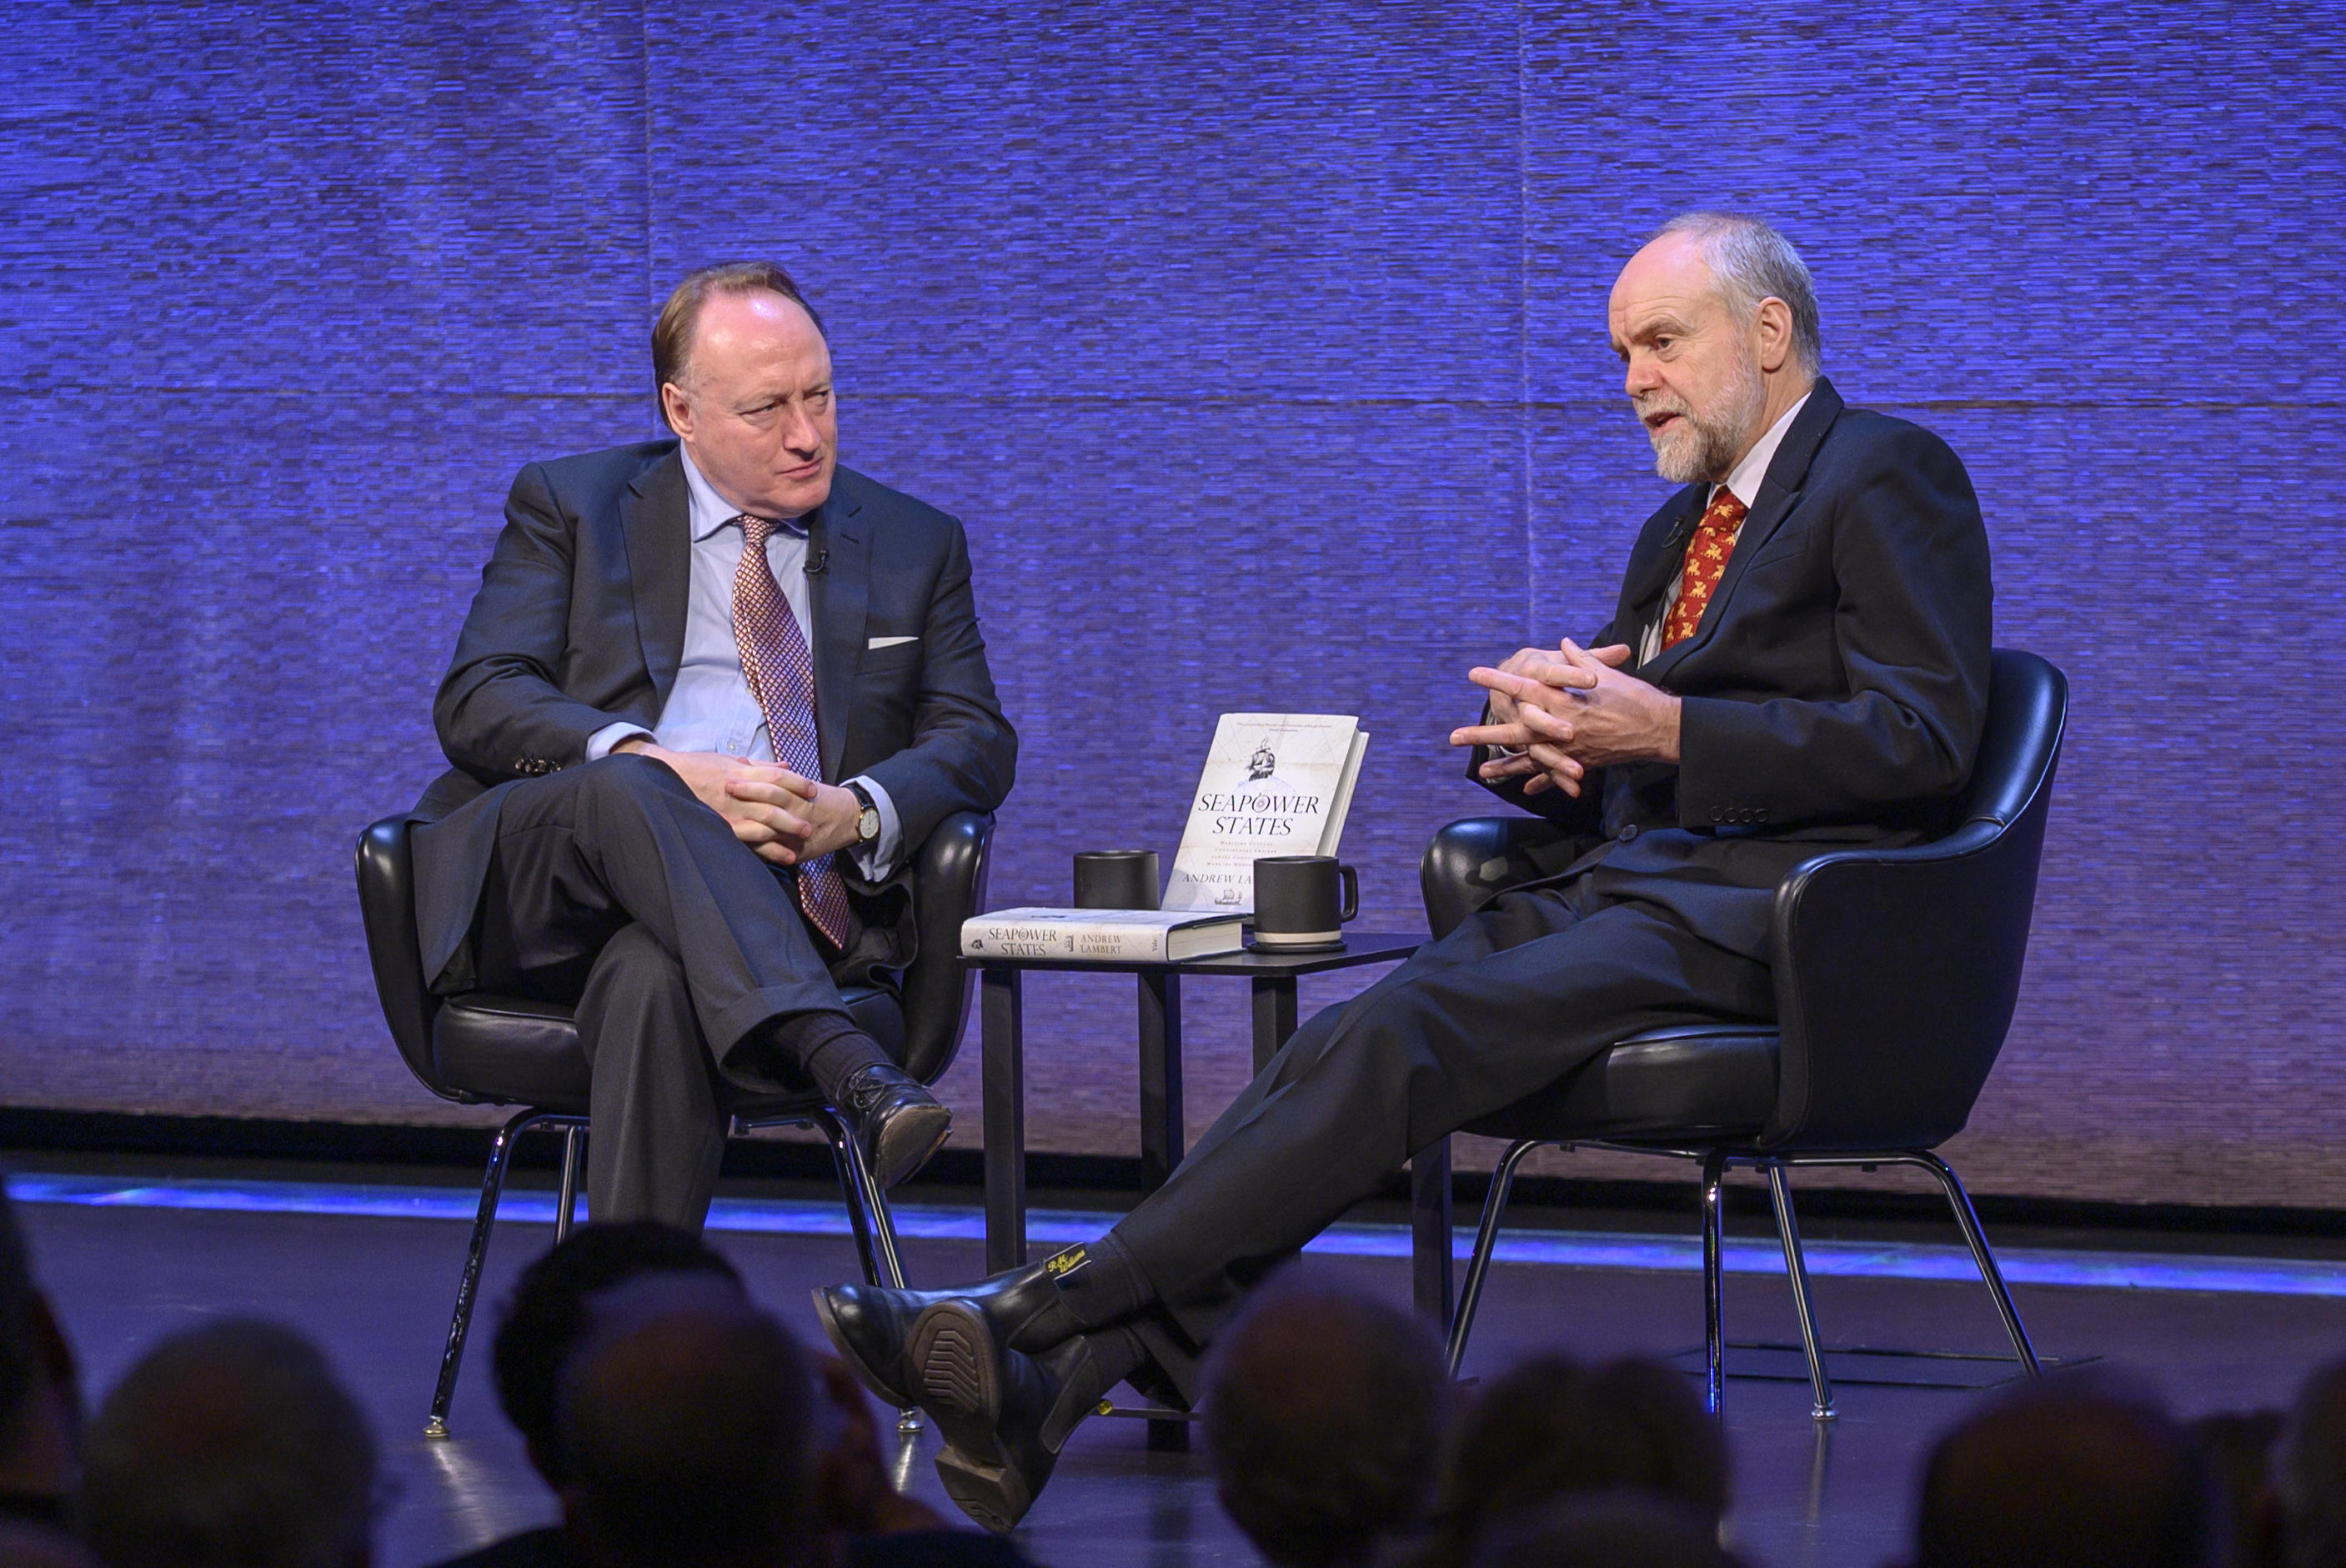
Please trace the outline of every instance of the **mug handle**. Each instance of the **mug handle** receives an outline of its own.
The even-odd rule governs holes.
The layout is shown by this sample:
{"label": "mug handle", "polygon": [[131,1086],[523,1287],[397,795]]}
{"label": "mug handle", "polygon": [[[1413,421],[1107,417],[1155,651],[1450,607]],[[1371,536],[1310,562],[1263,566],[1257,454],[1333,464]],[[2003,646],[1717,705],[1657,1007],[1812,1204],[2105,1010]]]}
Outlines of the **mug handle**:
{"label": "mug handle", "polygon": [[1358,916],[1360,900],[1357,870],[1352,865],[1340,865],[1338,869],[1343,890],[1343,903],[1339,917],[1339,923],[1348,923]]}

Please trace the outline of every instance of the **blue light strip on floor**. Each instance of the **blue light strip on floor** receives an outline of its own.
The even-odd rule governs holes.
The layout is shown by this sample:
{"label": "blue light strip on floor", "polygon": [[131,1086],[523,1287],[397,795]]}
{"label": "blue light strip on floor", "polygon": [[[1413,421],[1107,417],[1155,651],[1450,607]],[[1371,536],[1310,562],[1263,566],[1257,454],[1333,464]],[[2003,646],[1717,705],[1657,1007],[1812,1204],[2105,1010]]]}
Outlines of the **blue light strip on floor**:
{"label": "blue light strip on floor", "polygon": [[[9,1194],[19,1203],[472,1221],[478,1195],[456,1189],[380,1185],[257,1181],[158,1180],[26,1173],[7,1177]],[[1998,1249],[1998,1260],[2011,1284],[2346,1298],[2346,1262],[2016,1247]],[[1606,1269],[1696,1272],[1701,1265],[1696,1237],[1537,1230],[1502,1237],[1499,1262]],[[1978,1278],[1967,1249],[1956,1245],[1810,1240],[1807,1244],[1808,1267],[1817,1276],[1969,1281]],[[844,1210],[837,1202],[719,1198],[711,1208],[709,1229],[724,1232],[844,1237],[851,1233]],[[983,1240],[984,1221],[978,1209],[904,1204],[893,1209],[900,1236],[922,1239]],[[1322,1254],[1401,1257],[1411,1253],[1411,1232],[1400,1225],[1340,1224],[1306,1248]],[[1112,1214],[1036,1208],[1028,1214],[1029,1242],[1063,1245],[1095,1239],[1114,1221]],[[1771,1239],[1729,1239],[1725,1267],[1739,1274],[1783,1274],[1782,1252]],[[503,1223],[552,1225],[556,1196],[541,1190],[514,1190],[498,1210]],[[1472,1232],[1461,1229],[1454,1241],[1459,1257],[1471,1250]]]}

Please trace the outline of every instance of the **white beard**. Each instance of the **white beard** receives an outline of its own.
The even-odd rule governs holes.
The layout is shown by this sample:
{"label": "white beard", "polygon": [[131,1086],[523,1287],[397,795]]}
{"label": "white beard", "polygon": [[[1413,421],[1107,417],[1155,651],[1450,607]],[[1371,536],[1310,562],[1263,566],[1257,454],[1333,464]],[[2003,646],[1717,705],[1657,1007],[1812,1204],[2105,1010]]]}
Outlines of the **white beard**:
{"label": "white beard", "polygon": [[1658,397],[1634,406],[1641,420],[1653,412],[1676,412],[1683,418],[1668,431],[1649,431],[1658,475],[1676,484],[1723,481],[1747,445],[1750,430],[1765,410],[1766,392],[1754,366],[1739,359],[1734,374],[1709,408],[1698,411],[1680,399]]}

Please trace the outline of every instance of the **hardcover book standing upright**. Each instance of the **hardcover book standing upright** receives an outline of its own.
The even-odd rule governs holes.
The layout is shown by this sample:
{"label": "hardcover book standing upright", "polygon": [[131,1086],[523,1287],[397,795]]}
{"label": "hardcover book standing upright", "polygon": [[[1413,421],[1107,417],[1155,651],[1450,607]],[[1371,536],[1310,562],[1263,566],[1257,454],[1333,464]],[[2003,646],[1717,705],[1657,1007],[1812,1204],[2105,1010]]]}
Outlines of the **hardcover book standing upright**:
{"label": "hardcover book standing upright", "polygon": [[1161,905],[1164,910],[1207,910],[1229,913],[1251,912],[1253,861],[1260,857],[1335,854],[1368,738],[1353,716],[1239,713],[1221,715]]}

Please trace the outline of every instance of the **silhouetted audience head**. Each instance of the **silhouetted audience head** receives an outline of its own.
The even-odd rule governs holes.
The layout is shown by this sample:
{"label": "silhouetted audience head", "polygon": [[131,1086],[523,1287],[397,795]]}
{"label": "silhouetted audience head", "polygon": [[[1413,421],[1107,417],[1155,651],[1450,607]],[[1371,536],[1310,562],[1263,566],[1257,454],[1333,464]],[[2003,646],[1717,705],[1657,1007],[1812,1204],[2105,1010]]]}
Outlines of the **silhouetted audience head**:
{"label": "silhouetted audience head", "polygon": [[2273,1460],[2285,1419],[2280,1411],[2262,1411],[2208,1415],[2188,1422],[2187,1430],[2202,1450],[2219,1494],[2228,1528],[2222,1560],[2235,1568],[2274,1568],[2280,1562],[2279,1507],[2273,1481]]}
{"label": "silhouetted audience head", "polygon": [[40,1368],[40,1355],[35,1321],[37,1295],[32,1278],[28,1253],[5,1186],[0,1186],[0,1434],[4,1432],[33,1391]]}
{"label": "silhouetted audience head", "polygon": [[85,1538],[111,1568],[362,1568],[370,1558],[377,1457],[366,1421],[315,1347],[289,1329],[256,1321],[224,1321],[168,1339],[136,1365],[99,1408],[87,1434],[78,1509]]}
{"label": "silhouetted audience head", "polygon": [[1738,1568],[1739,1560],[1719,1544],[1717,1523],[1684,1502],[1650,1492],[1620,1490],[1571,1494],[1529,1511],[1493,1522],[1471,1558],[1471,1568]]}
{"label": "silhouetted audience head", "polygon": [[798,1344],[771,1319],[751,1311],[722,1312],[699,1308],[657,1315],[607,1334],[598,1328],[564,1376],[558,1419],[566,1514],[574,1536],[599,1568],[769,1568],[812,1560],[822,1537],[811,1510],[816,1453],[812,1372]]}
{"label": "silhouetted audience head", "polygon": [[1382,1535],[1414,1526],[1428,1492],[1446,1406],[1448,1382],[1440,1349],[1429,1328],[1414,1315],[1376,1300],[1333,1288],[1295,1283],[1262,1290],[1219,1337],[1207,1376],[1204,1421],[1220,1499],[1229,1516],[1277,1568],[1327,1568],[1366,1561]]}
{"label": "silhouetted audience head", "polygon": [[2273,1471],[2280,1513],[2282,1561],[2293,1568],[2346,1568],[2346,1360],[2318,1370],[2302,1386],[2281,1437]]}
{"label": "silhouetted audience head", "polygon": [[551,1485],[561,1486],[556,1405],[562,1369],[586,1333],[590,1296],[630,1279],[662,1272],[715,1275],[739,1288],[740,1278],[731,1264],[691,1233],[657,1222],[639,1221],[582,1226],[524,1270],[507,1303],[493,1348],[495,1379],[504,1413],[524,1439],[532,1461]]}
{"label": "silhouetted audience head", "polygon": [[1622,1488],[1658,1494],[1683,1505],[1714,1532],[1727,1509],[1729,1463],[1723,1441],[1684,1375],[1651,1359],[1627,1357],[1590,1368],[1560,1354],[1529,1359],[1485,1386],[1463,1413],[1446,1447],[1424,1560],[1433,1563],[1466,1563],[1490,1522],[1568,1495]]}
{"label": "silhouetted audience head", "polygon": [[78,1394],[71,1356],[48,1305],[32,1278],[29,1254],[5,1187],[0,1186],[0,1563],[26,1565],[87,1562],[87,1553],[65,1532],[77,1460],[79,1415]]}
{"label": "silhouetted audience head", "polygon": [[2217,1562],[2222,1543],[2219,1506],[2205,1457],[2188,1433],[2152,1400],[2094,1382],[2068,1378],[2028,1388],[1971,1415],[1941,1439],[1926,1462],[1917,1512],[1916,1568],[2203,1568]]}

